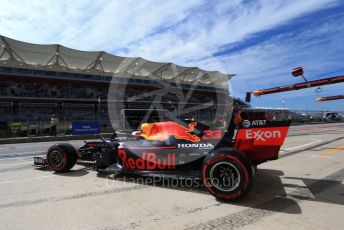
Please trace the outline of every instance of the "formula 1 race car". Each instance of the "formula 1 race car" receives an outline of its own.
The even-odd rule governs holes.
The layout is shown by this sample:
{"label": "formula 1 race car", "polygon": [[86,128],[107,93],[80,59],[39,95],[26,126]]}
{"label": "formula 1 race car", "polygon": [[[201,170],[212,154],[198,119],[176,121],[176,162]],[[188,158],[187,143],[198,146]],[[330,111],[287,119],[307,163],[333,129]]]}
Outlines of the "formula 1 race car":
{"label": "formula 1 race car", "polygon": [[52,170],[58,172],[65,172],[71,169],[76,163],[78,159],[93,162],[95,170],[108,173],[135,174],[152,177],[176,178],[180,179],[187,178],[200,179],[207,190],[218,199],[229,201],[240,199],[246,195],[250,189],[257,165],[269,160],[277,160],[279,151],[286,137],[290,123],[289,121],[275,121],[255,118],[253,112],[240,114],[242,118],[236,126],[230,126],[227,130],[213,129],[194,121],[181,124],[170,121],[147,123],[141,125],[140,130],[133,132],[136,140],[119,141],[115,133],[113,137],[108,140],[92,141],[87,142],[81,147],[77,149],[69,144],[56,144],[50,147],[45,158],[34,157],[34,165],[40,167],[48,166]]}

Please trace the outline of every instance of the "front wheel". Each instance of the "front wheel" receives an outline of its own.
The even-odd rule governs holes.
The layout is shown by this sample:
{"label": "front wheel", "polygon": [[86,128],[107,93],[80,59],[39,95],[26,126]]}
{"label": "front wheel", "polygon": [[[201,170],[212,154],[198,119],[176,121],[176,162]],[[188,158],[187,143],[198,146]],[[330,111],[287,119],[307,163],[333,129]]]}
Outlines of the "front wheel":
{"label": "front wheel", "polygon": [[240,199],[244,197],[249,191],[251,187],[253,175],[254,175],[252,163],[250,161],[243,153],[237,152],[228,152],[230,153],[211,154],[205,159],[202,168],[202,177],[203,183],[208,191],[217,198],[221,200],[228,201],[232,201]]}
{"label": "front wheel", "polygon": [[50,147],[47,153],[47,163],[50,169],[56,172],[65,172],[71,169],[75,164],[77,160],[77,154],[76,150],[72,145],[68,144],[57,144]]}

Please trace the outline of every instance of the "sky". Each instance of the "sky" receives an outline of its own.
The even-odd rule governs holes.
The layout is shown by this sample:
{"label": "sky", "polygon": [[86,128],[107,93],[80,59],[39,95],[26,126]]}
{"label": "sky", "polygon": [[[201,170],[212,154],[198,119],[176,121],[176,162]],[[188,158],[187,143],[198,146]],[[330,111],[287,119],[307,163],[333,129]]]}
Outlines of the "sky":
{"label": "sky", "polygon": [[[139,56],[149,60],[160,62],[171,62],[185,66],[196,66],[206,70],[214,70],[237,75],[230,81],[234,96],[244,99],[244,92],[302,82],[302,78],[293,78],[290,73],[294,67],[303,66],[306,78],[312,80],[344,74],[344,0],[216,0],[212,1],[202,0],[189,0],[185,1],[171,0],[124,0],[120,1],[100,0],[95,1],[87,0],[0,0],[1,7],[0,16],[0,34],[15,39],[38,44],[61,44],[71,48],[90,51],[101,50],[120,56]],[[267,107],[286,107],[290,109],[307,110],[337,110],[344,111],[344,100],[331,101],[319,103],[314,100],[318,97],[344,94],[344,83],[321,87],[321,92],[316,92],[314,88],[262,96],[258,98],[252,98],[252,106]]]}

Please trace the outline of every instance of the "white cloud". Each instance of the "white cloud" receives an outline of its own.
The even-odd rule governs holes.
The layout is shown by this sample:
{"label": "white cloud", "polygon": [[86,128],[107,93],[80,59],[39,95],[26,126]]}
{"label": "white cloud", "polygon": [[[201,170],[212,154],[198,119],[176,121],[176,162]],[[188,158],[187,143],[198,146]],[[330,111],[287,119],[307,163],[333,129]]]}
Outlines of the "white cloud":
{"label": "white cloud", "polygon": [[98,49],[115,50],[126,48],[126,52],[120,53],[133,56],[141,56],[156,60],[184,62],[198,56],[204,56],[200,51],[204,49],[215,52],[223,45],[241,41],[254,34],[277,26],[294,18],[324,7],[330,6],[335,0],[319,0],[307,1],[291,0],[287,1],[271,0],[247,1],[240,0],[232,1],[219,1],[215,4],[200,0],[184,1],[181,5],[180,1],[108,1],[104,0],[98,1],[85,0],[69,1],[11,0],[2,0],[1,5],[4,10],[0,12],[0,18],[1,34],[25,41],[37,43],[58,43],[80,49],[89,50]]}
{"label": "white cloud", "polygon": [[108,50],[121,48],[133,41],[144,37],[164,26],[168,26],[181,20],[188,15],[189,10],[201,3],[200,1],[187,1],[182,4],[178,4],[174,1],[108,1],[106,0],[94,1],[89,0],[85,1],[60,1],[56,0],[50,1],[33,1],[29,0],[19,1],[3,1],[1,4],[2,8],[8,10],[0,12],[0,24],[2,29],[1,34],[25,41],[37,43],[59,43],[75,48],[87,50],[102,49]]}
{"label": "white cloud", "polygon": [[157,60],[161,59],[165,61],[172,60],[181,63],[188,62],[193,65],[192,59],[201,58],[219,50],[224,45],[233,44],[242,41],[255,34],[278,26],[307,13],[312,12],[317,9],[325,8],[331,5],[334,1],[274,1],[269,1],[253,1],[246,4],[239,4],[243,1],[237,1],[231,4],[219,2],[214,9],[210,6],[203,8],[203,10],[192,12],[185,22],[179,24],[174,28],[163,33],[152,36],[148,36],[142,39],[138,39],[128,46],[129,52],[123,53],[131,55],[142,56]]}
{"label": "white cloud", "polygon": [[[341,1],[337,0],[260,0],[250,1],[244,0],[222,1],[191,0],[185,1],[158,1],[154,0],[140,1],[131,0],[123,1],[113,1],[101,0],[97,1],[85,0],[66,1],[56,0],[45,1],[37,0],[0,0],[1,6],[4,10],[0,11],[0,34],[16,39],[34,43],[58,43],[75,49],[88,50],[106,50],[117,55],[130,56],[139,56],[156,61],[174,62],[181,65],[198,66],[211,70],[219,70],[239,74],[234,80],[236,92],[240,97],[247,90],[255,88],[290,82],[288,75],[290,68],[303,64],[310,75],[317,75],[327,68],[331,69],[335,66],[340,66],[337,53],[343,46],[342,36],[333,36],[339,29],[342,35],[344,31],[340,22],[332,21],[315,28],[311,28],[296,35],[292,33],[275,36],[265,42],[249,47],[237,52],[225,55],[214,60],[212,54],[228,48],[255,36],[259,33],[273,29],[313,12],[332,7]],[[303,91],[306,96],[308,91]],[[267,101],[271,99],[262,99]]]}
{"label": "white cloud", "polygon": [[[344,33],[344,27],[340,22],[334,19],[321,24],[315,24],[307,30],[297,33],[288,33],[274,37],[262,43],[235,53],[225,56],[219,57],[221,63],[228,63],[227,70],[231,70],[238,74],[238,75],[232,82],[236,94],[242,97],[245,91],[248,91],[301,82],[301,78],[293,78],[290,73],[291,69],[300,65],[304,66],[308,80],[318,79],[320,74],[329,73],[344,67],[342,61],[344,57],[344,43],[340,35]],[[314,96],[314,89],[309,91],[306,90],[294,92],[290,92],[285,95],[289,97],[306,96]],[[323,93],[329,92],[341,94],[343,88],[341,84],[332,86],[330,91],[327,87],[323,87]],[[208,64],[211,69],[211,63],[204,63],[205,67]],[[333,76],[340,73],[331,73],[330,76]]]}

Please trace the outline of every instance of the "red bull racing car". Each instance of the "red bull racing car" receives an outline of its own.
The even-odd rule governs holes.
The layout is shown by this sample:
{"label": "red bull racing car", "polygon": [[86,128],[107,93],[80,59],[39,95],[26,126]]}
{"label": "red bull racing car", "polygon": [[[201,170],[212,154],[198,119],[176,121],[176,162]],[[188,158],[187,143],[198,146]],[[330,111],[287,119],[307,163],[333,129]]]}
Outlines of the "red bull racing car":
{"label": "red bull racing car", "polygon": [[81,147],[77,149],[69,144],[56,144],[50,147],[45,158],[35,157],[34,162],[35,166],[42,167],[48,166],[51,170],[58,172],[65,172],[71,169],[79,159],[93,162],[95,170],[108,173],[135,174],[152,177],[176,178],[180,179],[187,178],[200,179],[207,190],[218,199],[229,201],[236,200],[244,197],[251,188],[256,166],[264,162],[277,159],[279,150],[286,137],[290,121],[273,121],[261,116],[254,116],[253,112],[241,113],[241,119],[237,120],[237,126],[232,125],[226,130],[214,129],[194,121],[181,124],[171,121],[148,123],[142,124],[139,130],[132,133],[137,139],[133,140],[119,141],[116,137],[116,132],[110,140],[91,141],[87,142]]}

